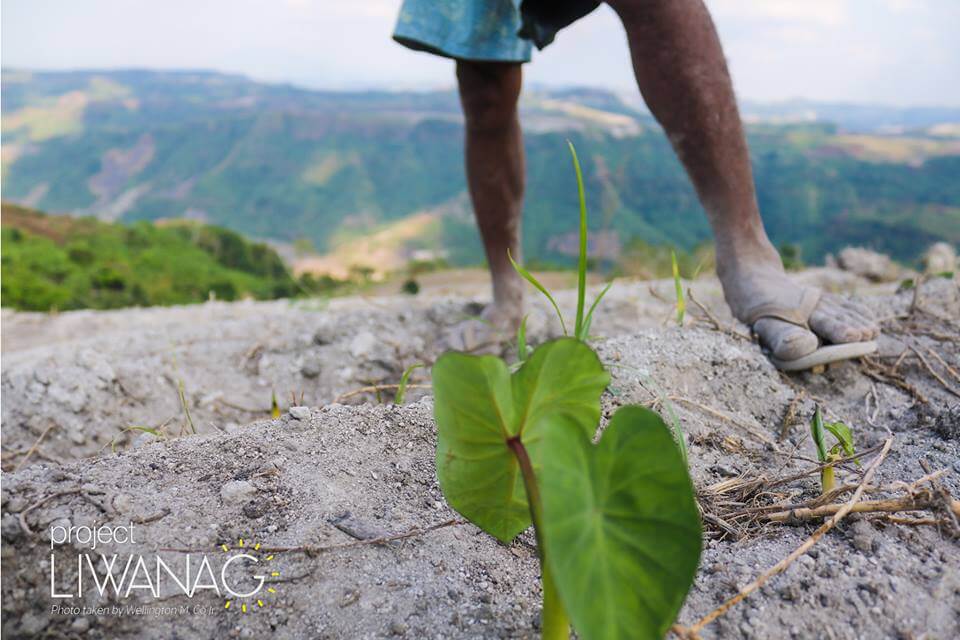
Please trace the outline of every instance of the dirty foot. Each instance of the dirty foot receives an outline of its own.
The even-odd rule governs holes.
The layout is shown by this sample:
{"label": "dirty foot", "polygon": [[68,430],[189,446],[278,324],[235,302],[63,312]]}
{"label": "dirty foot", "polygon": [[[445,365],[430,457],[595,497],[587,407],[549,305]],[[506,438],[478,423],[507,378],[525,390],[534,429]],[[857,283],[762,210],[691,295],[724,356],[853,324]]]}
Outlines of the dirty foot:
{"label": "dirty foot", "polygon": [[[775,365],[786,370],[804,369],[828,362],[861,356],[874,351],[877,346],[872,342],[879,334],[879,326],[869,318],[869,312],[859,304],[836,295],[823,293],[816,289],[797,285],[785,274],[778,256],[771,261],[769,253],[762,258],[742,261],[728,260],[725,265],[718,255],[718,270],[726,300],[737,318],[751,327],[770,354]],[[847,346],[843,347],[821,346],[822,344]]]}
{"label": "dirty foot", "polygon": [[468,317],[445,330],[440,342],[442,351],[457,351],[471,353],[485,353],[500,354],[505,346],[514,339],[522,317],[522,303],[506,310],[496,304],[489,304],[481,309],[466,310]]}

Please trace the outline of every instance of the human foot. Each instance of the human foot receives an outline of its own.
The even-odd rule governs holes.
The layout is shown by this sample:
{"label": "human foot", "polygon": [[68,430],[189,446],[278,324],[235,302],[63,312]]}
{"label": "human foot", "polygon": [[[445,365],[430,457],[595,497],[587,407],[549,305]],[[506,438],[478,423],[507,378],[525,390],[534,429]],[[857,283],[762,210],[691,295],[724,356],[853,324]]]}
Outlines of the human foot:
{"label": "human foot", "polygon": [[441,339],[442,350],[450,350],[468,352],[495,352],[514,337],[522,319],[524,307],[524,282],[512,268],[509,272],[493,275],[494,302],[485,306],[479,314],[473,314],[447,329]]}
{"label": "human foot", "polygon": [[[726,300],[737,318],[750,326],[770,353],[775,365],[782,369],[795,370],[809,368],[818,364],[861,356],[874,351],[877,346],[872,342],[879,334],[879,326],[869,318],[868,312],[859,304],[832,294],[823,294],[817,289],[796,285],[785,273],[776,252],[771,247],[753,251],[743,251],[724,256],[718,255],[718,274],[722,283]],[[829,346],[821,347],[822,343],[846,347]]]}
{"label": "human foot", "polygon": [[471,353],[498,353],[503,345],[513,339],[521,321],[522,305],[517,305],[513,308],[506,308],[490,303],[477,315],[468,314],[468,317],[447,328],[441,338],[441,349]]}

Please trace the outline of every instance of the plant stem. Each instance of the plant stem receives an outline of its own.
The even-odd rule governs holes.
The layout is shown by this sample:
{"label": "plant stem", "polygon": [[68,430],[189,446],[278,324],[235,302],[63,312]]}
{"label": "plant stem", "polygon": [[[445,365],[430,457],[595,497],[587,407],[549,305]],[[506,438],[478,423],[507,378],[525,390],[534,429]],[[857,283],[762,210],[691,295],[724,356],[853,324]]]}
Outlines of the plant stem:
{"label": "plant stem", "polygon": [[543,605],[541,622],[542,640],[569,640],[570,622],[556,589],[551,572],[542,558],[541,563],[543,598]]}
{"label": "plant stem", "polygon": [[507,444],[517,459],[520,467],[536,538],[541,568],[543,599],[541,622],[542,636],[543,640],[568,640],[570,623],[555,586],[546,556],[546,550],[543,543],[541,527],[542,517],[542,504],[531,461],[519,436],[508,439]]}
{"label": "plant stem", "polygon": [[822,494],[826,494],[833,490],[835,485],[835,479],[834,468],[832,467],[826,467],[821,470],[821,476]]}

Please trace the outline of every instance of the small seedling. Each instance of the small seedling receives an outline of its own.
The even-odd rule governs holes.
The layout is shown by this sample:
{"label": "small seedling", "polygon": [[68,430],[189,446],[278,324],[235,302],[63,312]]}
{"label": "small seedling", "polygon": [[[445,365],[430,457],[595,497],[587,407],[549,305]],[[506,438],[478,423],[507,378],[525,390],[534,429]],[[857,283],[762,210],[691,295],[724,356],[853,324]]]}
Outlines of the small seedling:
{"label": "small seedling", "polygon": [[[578,278],[578,287],[577,306],[574,330],[574,336],[579,340],[584,341],[588,339],[594,313],[599,304],[614,283],[608,283],[593,302],[585,315],[585,305],[587,261],[587,240],[588,232],[586,203],[581,169],[573,142],[567,142],[571,154],[577,182],[580,212],[579,223],[579,250],[577,274]],[[528,271],[516,262],[508,250],[508,257],[515,270],[534,287],[546,297],[553,307],[559,320],[564,336],[569,335],[564,319],[557,303],[548,290]]]}
{"label": "small seedling", "polygon": [[518,365],[526,361],[526,360],[529,355],[529,349],[526,338],[526,327],[528,316],[524,316],[522,319],[517,331],[516,341],[517,351],[517,361]]}
{"label": "small seedling", "polygon": [[281,414],[280,408],[278,403],[276,395],[275,390],[273,390],[271,396],[271,417],[274,419],[278,419]]}
{"label": "small seedling", "polygon": [[416,363],[405,369],[398,385],[394,400],[394,404],[398,405],[402,405],[404,401],[409,379],[413,371],[418,368],[424,367],[425,365],[421,363]]}
{"label": "small seedling", "polygon": [[[525,321],[517,335],[518,357],[522,363],[513,373],[501,358],[449,352],[439,358],[432,371],[438,439],[436,461],[439,482],[449,504],[477,526],[506,544],[532,524],[536,536],[543,588],[542,637],[549,640],[568,639],[571,623],[581,638],[661,638],[672,623],[692,583],[702,546],[699,514],[685,461],[671,431],[656,412],[637,406],[623,406],[613,416],[597,444],[593,444],[601,414],[600,397],[611,379],[595,353],[585,342],[596,301],[585,316],[586,216],[579,166],[572,146],[581,202],[581,258],[575,335],[543,343],[527,357]],[[517,264],[518,271],[549,299],[560,316],[551,294]]]}
{"label": "small seedling", "polygon": [[671,264],[673,277],[675,286],[676,298],[677,320],[678,326],[682,327],[685,314],[686,305],[675,251],[671,250]]}
{"label": "small seedling", "polygon": [[[848,426],[841,422],[832,423],[824,421],[819,405],[815,411],[811,424],[811,432],[817,451],[818,459],[821,464],[832,464],[821,469],[821,488],[822,494],[826,494],[833,490],[835,485],[834,463],[845,456],[850,457],[855,455],[852,432]],[[827,449],[825,431],[830,432],[837,441],[831,448]]]}

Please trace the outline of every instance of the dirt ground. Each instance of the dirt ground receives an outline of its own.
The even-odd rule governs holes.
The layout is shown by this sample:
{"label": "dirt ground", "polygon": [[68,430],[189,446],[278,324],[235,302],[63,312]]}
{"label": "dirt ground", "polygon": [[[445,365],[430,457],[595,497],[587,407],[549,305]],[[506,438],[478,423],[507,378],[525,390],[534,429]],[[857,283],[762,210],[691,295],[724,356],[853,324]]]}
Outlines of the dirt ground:
{"label": "dirt ground", "polygon": [[[445,504],[434,475],[435,432],[427,368],[417,369],[404,406],[391,405],[394,390],[369,387],[396,383],[407,366],[434,361],[451,326],[478,310],[471,296],[432,292],[413,297],[348,298],[322,303],[212,303],[187,307],[46,315],[3,312],[2,632],[8,637],[163,638],[536,637],[539,612],[538,566],[530,532],[507,547],[465,523]],[[895,516],[922,520],[909,525],[881,514],[851,514],[787,569],[701,631],[703,638],[960,638],[960,544],[940,493],[929,483],[905,487],[931,470],[940,489],[960,497],[960,290],[956,281],[937,279],[898,293],[894,284],[873,285],[841,270],[818,268],[798,277],[837,292],[856,291],[886,329],[877,357],[787,377],[777,372],[727,313],[715,279],[694,282],[693,297],[711,311],[715,322],[690,301],[685,327],[673,321],[673,282],[617,282],[598,312],[593,343],[614,378],[603,399],[606,417],[622,404],[643,403],[678,417],[688,441],[691,470],[704,514],[706,543],[698,577],[677,622],[689,627],[804,542],[822,521],[768,522],[762,514],[766,505],[805,503],[820,493],[817,473],[789,479],[815,468],[807,423],[816,403],[854,428],[863,466],[844,465],[837,482],[856,484],[886,438],[893,440],[864,500],[912,495],[930,507]],[[206,590],[189,600],[167,584],[158,597],[139,589],[126,598],[103,599],[89,590],[76,598],[77,557],[89,544],[50,544],[51,528],[135,524],[136,542],[103,544],[95,552],[161,557],[172,566],[205,553],[219,563],[243,543],[277,550],[256,555],[272,572],[263,606],[240,598],[224,609],[225,598]],[[541,342],[560,332],[545,303],[531,296],[530,340]],[[140,610],[74,611],[82,606],[141,606]],[[75,598],[51,599],[51,561],[55,564],[54,588]],[[283,415],[270,420],[271,396],[275,391]],[[568,313],[576,300],[569,290],[559,296]],[[372,540],[412,534],[376,545]]]}

